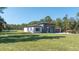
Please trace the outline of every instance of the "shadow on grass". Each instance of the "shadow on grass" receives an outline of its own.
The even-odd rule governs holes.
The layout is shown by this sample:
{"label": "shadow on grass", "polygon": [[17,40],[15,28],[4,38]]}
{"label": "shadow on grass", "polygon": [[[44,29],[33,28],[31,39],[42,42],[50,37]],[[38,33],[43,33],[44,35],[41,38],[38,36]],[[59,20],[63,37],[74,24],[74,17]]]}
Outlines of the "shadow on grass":
{"label": "shadow on grass", "polygon": [[11,43],[18,42],[22,42],[25,41],[23,42],[28,41],[36,41],[42,39],[54,39],[65,38],[65,36],[46,36],[34,35],[12,35],[8,36],[0,36],[0,43]]}

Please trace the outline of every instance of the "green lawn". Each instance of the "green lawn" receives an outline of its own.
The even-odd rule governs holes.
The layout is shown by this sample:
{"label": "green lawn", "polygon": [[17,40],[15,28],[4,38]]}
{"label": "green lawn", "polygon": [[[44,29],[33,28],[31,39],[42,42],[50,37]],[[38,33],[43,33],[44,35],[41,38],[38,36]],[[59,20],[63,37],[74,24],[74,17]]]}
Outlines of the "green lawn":
{"label": "green lawn", "polygon": [[46,34],[46,33],[41,34],[43,33],[39,34],[41,33],[37,34],[31,34],[20,32],[4,32],[0,33],[0,51],[71,51],[76,50],[77,51],[78,50],[79,52],[79,34],[55,34],[50,33]]}

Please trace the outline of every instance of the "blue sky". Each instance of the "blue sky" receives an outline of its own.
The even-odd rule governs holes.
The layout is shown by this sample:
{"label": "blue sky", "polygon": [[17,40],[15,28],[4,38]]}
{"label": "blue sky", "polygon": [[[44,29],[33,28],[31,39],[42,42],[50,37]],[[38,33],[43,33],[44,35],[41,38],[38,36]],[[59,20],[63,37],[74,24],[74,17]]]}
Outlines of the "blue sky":
{"label": "blue sky", "polygon": [[77,16],[76,15],[76,13],[79,12],[79,8],[77,7],[8,7],[8,8],[4,10],[4,14],[2,14],[2,16],[8,24],[18,24],[27,23],[31,21],[38,21],[46,16],[51,16],[52,19],[55,19],[59,17],[61,18],[64,17],[65,14],[68,14],[70,18],[71,17]]}

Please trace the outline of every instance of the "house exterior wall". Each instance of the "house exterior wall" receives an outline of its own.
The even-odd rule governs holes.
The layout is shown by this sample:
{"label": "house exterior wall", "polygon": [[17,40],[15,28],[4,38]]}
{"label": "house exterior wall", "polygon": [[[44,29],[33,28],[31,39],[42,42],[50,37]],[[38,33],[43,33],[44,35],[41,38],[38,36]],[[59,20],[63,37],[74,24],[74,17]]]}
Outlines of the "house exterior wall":
{"label": "house exterior wall", "polygon": [[55,33],[55,29],[54,26],[53,26],[50,24],[46,24],[48,23],[44,24],[40,24],[41,27],[42,25],[42,32],[45,33]]}
{"label": "house exterior wall", "polygon": [[33,33],[34,31],[34,27],[25,27],[24,30],[24,32],[29,32]]}
{"label": "house exterior wall", "polygon": [[[24,32],[28,32],[35,33],[41,33],[42,31],[42,27],[26,27],[25,29],[24,27]],[[39,31],[36,31],[36,28],[39,28]]]}
{"label": "house exterior wall", "polygon": [[[34,33],[42,33],[42,27],[34,27]],[[37,28],[39,28],[39,31],[36,31]]]}

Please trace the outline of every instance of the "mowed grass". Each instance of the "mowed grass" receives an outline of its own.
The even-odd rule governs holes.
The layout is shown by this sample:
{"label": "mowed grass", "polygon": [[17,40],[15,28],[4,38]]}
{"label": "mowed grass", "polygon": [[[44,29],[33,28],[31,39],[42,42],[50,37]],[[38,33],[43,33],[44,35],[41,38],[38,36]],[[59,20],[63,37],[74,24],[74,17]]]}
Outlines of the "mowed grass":
{"label": "mowed grass", "polygon": [[4,32],[0,33],[0,51],[79,51],[79,34],[59,34],[47,33],[49,34],[45,33],[42,33],[32,34],[21,32]]}

